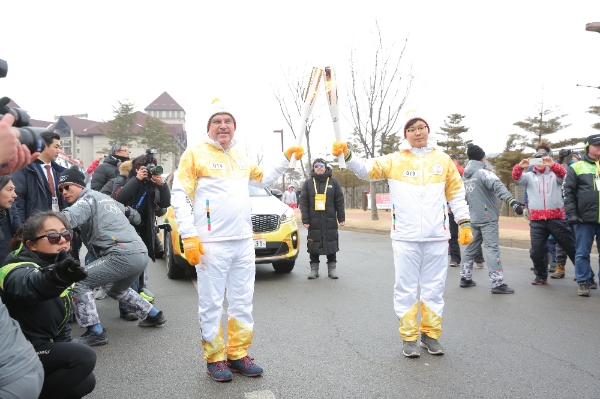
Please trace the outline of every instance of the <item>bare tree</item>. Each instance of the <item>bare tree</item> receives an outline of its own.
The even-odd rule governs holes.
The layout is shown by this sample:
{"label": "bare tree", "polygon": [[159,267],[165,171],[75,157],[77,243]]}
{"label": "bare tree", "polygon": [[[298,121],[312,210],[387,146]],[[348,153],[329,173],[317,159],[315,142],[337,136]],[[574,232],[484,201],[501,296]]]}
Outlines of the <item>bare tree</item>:
{"label": "bare tree", "polygon": [[[376,23],[374,52],[368,57],[358,57],[356,49],[351,51],[350,60],[350,72],[351,82],[348,95],[350,102],[351,119],[355,143],[361,147],[366,159],[397,151],[403,139],[402,127],[397,123],[409,94],[413,77],[410,68],[406,78],[402,77],[401,65],[408,40],[405,41],[401,49],[397,49],[395,43],[388,47],[384,46],[380,26]],[[376,197],[375,182],[371,182],[370,187],[372,220],[378,220]],[[363,68],[358,62],[358,58],[365,59],[370,59],[369,64]]]}
{"label": "bare tree", "polygon": [[[304,100],[304,96],[310,75],[310,69],[304,67],[302,70],[289,68],[287,71],[283,71],[285,86],[282,92],[277,84],[273,88],[273,92],[279,104],[283,116],[294,138],[297,139],[297,134],[304,134],[306,141],[306,153],[309,163],[312,163],[310,144],[310,132],[315,119],[314,110],[309,119],[304,132],[295,132],[298,127],[295,122],[301,119]],[[306,177],[308,176],[304,165],[301,161],[302,174]]]}

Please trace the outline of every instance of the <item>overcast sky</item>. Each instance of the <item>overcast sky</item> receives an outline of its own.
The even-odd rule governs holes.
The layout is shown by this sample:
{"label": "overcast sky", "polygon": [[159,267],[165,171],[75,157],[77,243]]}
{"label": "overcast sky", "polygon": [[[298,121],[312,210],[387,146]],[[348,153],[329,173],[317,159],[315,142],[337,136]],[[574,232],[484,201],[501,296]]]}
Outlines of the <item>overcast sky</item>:
{"label": "overcast sky", "polygon": [[[600,105],[600,90],[575,86],[581,84],[600,86],[600,34],[585,31],[586,22],[600,21],[600,1],[549,2],[536,0],[495,2],[467,1],[294,1],[201,1],[105,1],[100,2],[42,1],[12,1],[2,6],[4,40],[0,50],[0,57],[9,63],[8,77],[0,81],[0,95],[10,96],[35,119],[53,120],[54,115],[87,113],[92,120],[109,120],[117,100],[130,99],[141,111],[165,90],[187,111],[187,133],[191,142],[205,134],[208,104],[215,96],[232,105],[237,121],[236,138],[253,151],[274,152],[281,147],[280,137],[271,131],[284,128],[286,147],[294,141],[281,115],[271,87],[282,84],[282,69],[332,65],[337,68],[341,95],[346,93],[350,49],[364,50],[377,20],[387,44],[402,43],[408,36],[407,65],[412,65],[414,80],[407,106],[426,118],[435,133],[451,113],[465,114],[464,124],[471,128],[465,138],[472,139],[489,153],[501,151],[509,134],[521,131],[512,123],[534,115],[540,102],[558,108],[572,126],[553,138],[584,137],[594,132],[590,125],[599,120],[586,112],[589,106]],[[334,138],[323,93],[320,93],[319,119],[314,128],[316,155],[326,155]],[[349,117],[346,100],[341,96],[342,114]]]}

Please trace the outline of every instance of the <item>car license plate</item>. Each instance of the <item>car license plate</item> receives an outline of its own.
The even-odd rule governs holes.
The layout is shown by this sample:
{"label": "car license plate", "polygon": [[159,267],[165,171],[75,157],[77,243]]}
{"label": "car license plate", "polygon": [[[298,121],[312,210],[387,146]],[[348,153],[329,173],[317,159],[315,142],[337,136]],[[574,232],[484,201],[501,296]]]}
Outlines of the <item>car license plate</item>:
{"label": "car license plate", "polygon": [[264,239],[255,239],[254,242],[254,247],[257,248],[266,248],[266,240]]}

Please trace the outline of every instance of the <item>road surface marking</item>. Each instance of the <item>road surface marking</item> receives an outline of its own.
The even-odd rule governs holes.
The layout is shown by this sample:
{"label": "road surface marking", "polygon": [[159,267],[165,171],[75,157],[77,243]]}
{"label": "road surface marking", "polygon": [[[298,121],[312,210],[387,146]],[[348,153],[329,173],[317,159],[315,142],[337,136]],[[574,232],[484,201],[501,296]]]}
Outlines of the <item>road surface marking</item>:
{"label": "road surface marking", "polygon": [[248,392],[244,394],[244,398],[247,399],[275,399],[275,395],[271,391],[267,390],[262,390],[264,391],[258,391]]}

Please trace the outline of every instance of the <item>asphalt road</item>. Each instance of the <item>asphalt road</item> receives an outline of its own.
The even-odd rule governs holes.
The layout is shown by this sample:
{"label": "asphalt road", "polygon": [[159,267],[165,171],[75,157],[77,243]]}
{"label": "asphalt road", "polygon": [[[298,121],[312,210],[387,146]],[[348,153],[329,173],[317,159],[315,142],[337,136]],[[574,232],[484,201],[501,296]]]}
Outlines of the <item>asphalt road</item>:
{"label": "asphalt road", "polygon": [[[486,269],[473,271],[477,287],[459,289],[459,268],[449,268],[445,297],[446,304],[443,316],[444,332],[440,340],[447,353],[435,358],[424,351],[418,359],[407,359],[401,353],[401,341],[392,301],[394,275],[390,240],[388,236],[340,231],[341,251],[338,255],[339,280],[327,279],[324,260],[321,265],[322,278],[307,280],[309,256],[303,249],[292,274],[276,274],[269,265],[257,265],[254,303],[255,339],[249,354],[266,370],[262,377],[253,379],[235,375],[232,383],[216,383],[206,375],[197,322],[197,295],[191,280],[168,280],[163,260],[149,264],[150,287],[157,297],[156,306],[165,312],[169,322],[162,328],[144,329],[118,318],[117,302],[108,298],[97,302],[102,322],[108,330],[110,344],[96,348],[98,359],[96,367],[97,388],[88,398],[173,398],[243,398],[247,399],[308,398],[600,398],[600,370],[597,345],[600,337],[600,292],[594,290],[589,298],[578,297],[571,264],[567,268],[567,279],[549,281],[547,286],[531,286],[532,275],[527,250],[502,248],[506,283],[517,290],[514,295],[494,295],[490,293]],[[82,333],[74,324],[74,336]]]}

